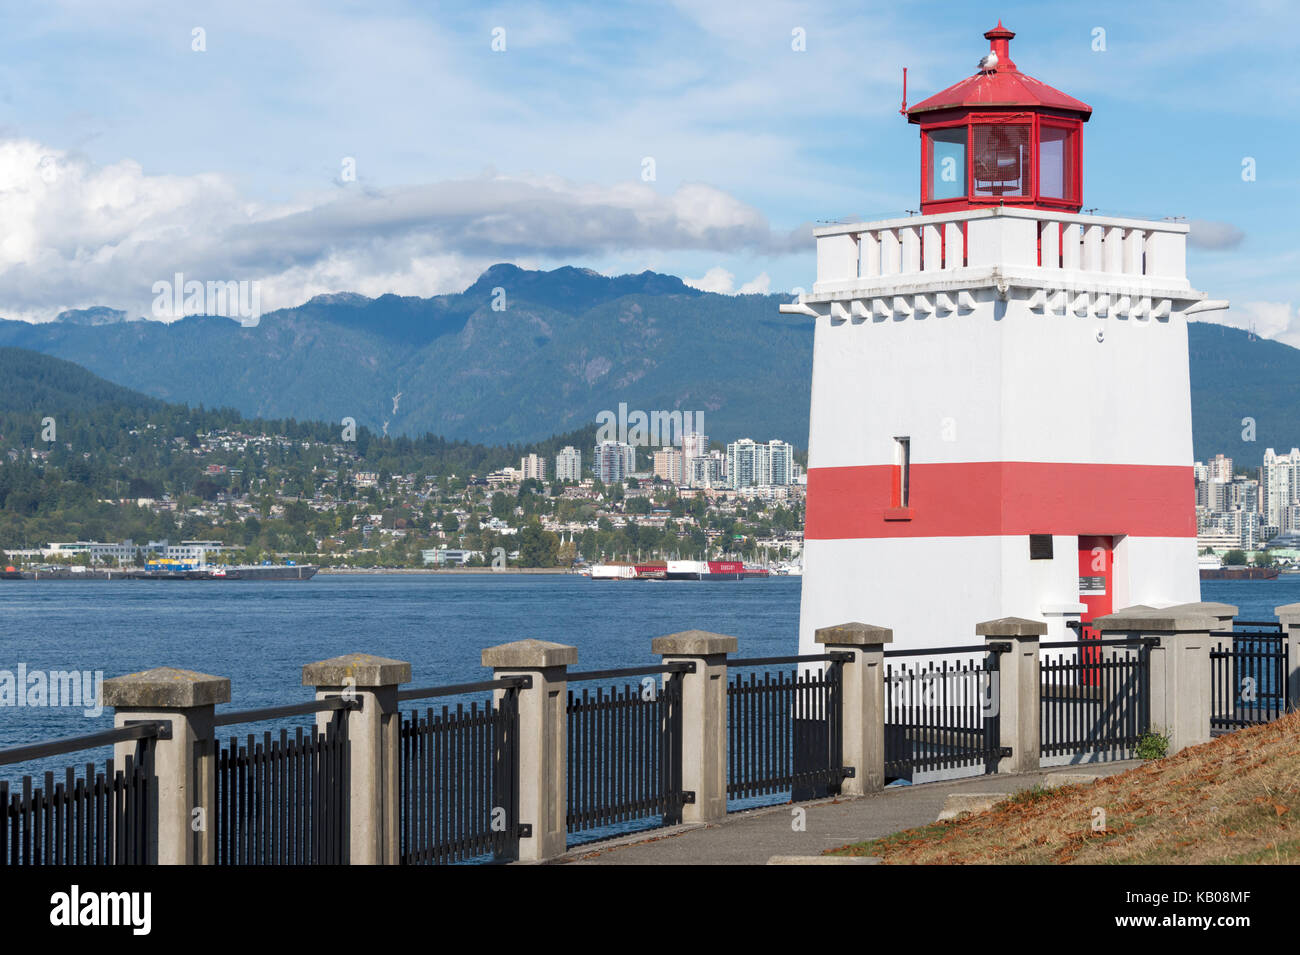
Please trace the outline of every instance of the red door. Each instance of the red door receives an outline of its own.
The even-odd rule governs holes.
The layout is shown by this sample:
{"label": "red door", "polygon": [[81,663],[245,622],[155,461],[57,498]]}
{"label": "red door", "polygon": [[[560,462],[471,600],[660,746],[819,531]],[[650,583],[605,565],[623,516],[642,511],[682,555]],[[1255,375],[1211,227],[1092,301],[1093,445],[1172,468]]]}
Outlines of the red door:
{"label": "red door", "polygon": [[[1100,639],[1101,633],[1087,625],[1096,617],[1110,614],[1113,608],[1113,536],[1086,536],[1082,535],[1078,538],[1079,598],[1086,608],[1081,617],[1083,639]],[[1082,660],[1086,663],[1100,663],[1100,648],[1094,648],[1083,652]],[[1085,683],[1094,684],[1098,682],[1099,673],[1084,671]]]}

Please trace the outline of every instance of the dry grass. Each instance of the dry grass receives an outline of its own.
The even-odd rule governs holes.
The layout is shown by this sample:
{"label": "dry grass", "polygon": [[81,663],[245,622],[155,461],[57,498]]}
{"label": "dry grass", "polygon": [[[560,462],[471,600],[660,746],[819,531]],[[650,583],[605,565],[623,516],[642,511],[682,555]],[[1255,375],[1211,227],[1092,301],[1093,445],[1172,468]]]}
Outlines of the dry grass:
{"label": "dry grass", "polygon": [[[1097,864],[1120,863],[1171,864],[1299,863],[1300,855],[1300,713],[1294,713],[1272,723],[1247,729],[1088,785],[1066,787],[1003,803],[986,812],[832,850],[837,854],[881,856],[886,864]],[[1104,811],[1102,828],[1093,828],[1096,809]]]}

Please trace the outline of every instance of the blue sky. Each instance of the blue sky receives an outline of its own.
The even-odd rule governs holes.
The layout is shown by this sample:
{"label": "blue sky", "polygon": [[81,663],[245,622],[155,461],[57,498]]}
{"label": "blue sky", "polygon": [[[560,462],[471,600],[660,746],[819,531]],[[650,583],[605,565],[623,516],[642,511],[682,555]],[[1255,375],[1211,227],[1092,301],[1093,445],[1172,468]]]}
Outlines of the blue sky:
{"label": "blue sky", "polygon": [[[999,19],[1018,34],[1011,51],[1019,68],[1093,105],[1085,135],[1085,205],[1105,212],[1193,219],[1192,284],[1234,303],[1227,320],[1300,345],[1300,122],[1300,15],[1285,3],[1199,4],[731,3],[260,3],[0,3],[0,316],[42,320],[64,308],[104,304],[147,315],[154,282],[182,271],[187,278],[260,280],[264,310],[332,290],[427,295],[464,288],[492,261],[542,268],[571,263],[614,274],[648,268],[678,274],[717,290],[784,290],[811,285],[815,261],[807,230],[819,219],[892,214],[918,205],[917,132],[898,115],[904,65],[912,103],[970,74],[988,45],[981,35]],[[806,50],[791,49],[795,29],[805,31]],[[1255,181],[1241,178],[1245,158],[1254,159]],[[491,49],[499,29],[506,49]]]}

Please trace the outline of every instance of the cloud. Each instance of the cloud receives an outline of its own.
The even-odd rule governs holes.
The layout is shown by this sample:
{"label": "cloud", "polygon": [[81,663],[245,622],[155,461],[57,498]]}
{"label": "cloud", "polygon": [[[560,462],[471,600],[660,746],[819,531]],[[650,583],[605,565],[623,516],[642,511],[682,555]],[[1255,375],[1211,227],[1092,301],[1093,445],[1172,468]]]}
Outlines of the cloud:
{"label": "cloud", "polygon": [[1197,316],[1197,320],[1211,324],[1220,324],[1251,331],[1261,338],[1273,339],[1300,349],[1300,313],[1291,302],[1252,301],[1233,305],[1227,310],[1203,313]]}
{"label": "cloud", "polygon": [[734,287],[734,274],[721,267],[712,267],[700,278],[683,277],[683,283],[690,287],[698,289],[702,291],[723,294],[730,294]]}
{"label": "cloud", "polygon": [[644,250],[780,255],[805,251],[807,227],[789,232],[774,231],[758,210],[714,186],[690,181],[667,193],[638,181],[605,185],[576,183],[554,176],[487,176],[374,190],[354,184],[276,204],[245,199],[230,179],[221,175],[151,176],[130,159],[99,167],[83,157],[22,139],[0,143],[0,315],[40,319],[66,308],[105,304],[148,315],[154,283],[179,273],[200,281],[261,281],[263,310],[297,304],[315,294],[331,291],[428,295],[465,288],[487,264],[503,260],[541,264]]}
{"label": "cloud", "polygon": [[1245,237],[1245,232],[1228,223],[1202,220],[1189,220],[1190,229],[1187,241],[1190,246],[1201,249],[1218,250],[1234,248],[1240,244]]}
{"label": "cloud", "polygon": [[768,294],[770,290],[771,280],[767,272],[762,272],[752,280],[741,285],[739,289],[735,289],[735,274],[719,266],[709,269],[701,278],[683,278],[684,284],[707,292],[742,295],[753,294]]}

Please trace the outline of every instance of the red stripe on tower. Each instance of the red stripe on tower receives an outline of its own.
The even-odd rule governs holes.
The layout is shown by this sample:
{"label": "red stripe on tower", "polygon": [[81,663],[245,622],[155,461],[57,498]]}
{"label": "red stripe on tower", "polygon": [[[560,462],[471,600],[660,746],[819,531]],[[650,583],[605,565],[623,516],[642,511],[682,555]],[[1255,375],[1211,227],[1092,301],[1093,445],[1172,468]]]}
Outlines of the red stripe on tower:
{"label": "red stripe on tower", "polygon": [[908,517],[890,513],[899,468],[887,465],[809,469],[805,538],[812,539],[997,536],[1037,533],[1072,534],[1118,531],[1146,537],[1196,537],[1194,476],[1192,467],[1028,462],[972,462],[911,465]]}

